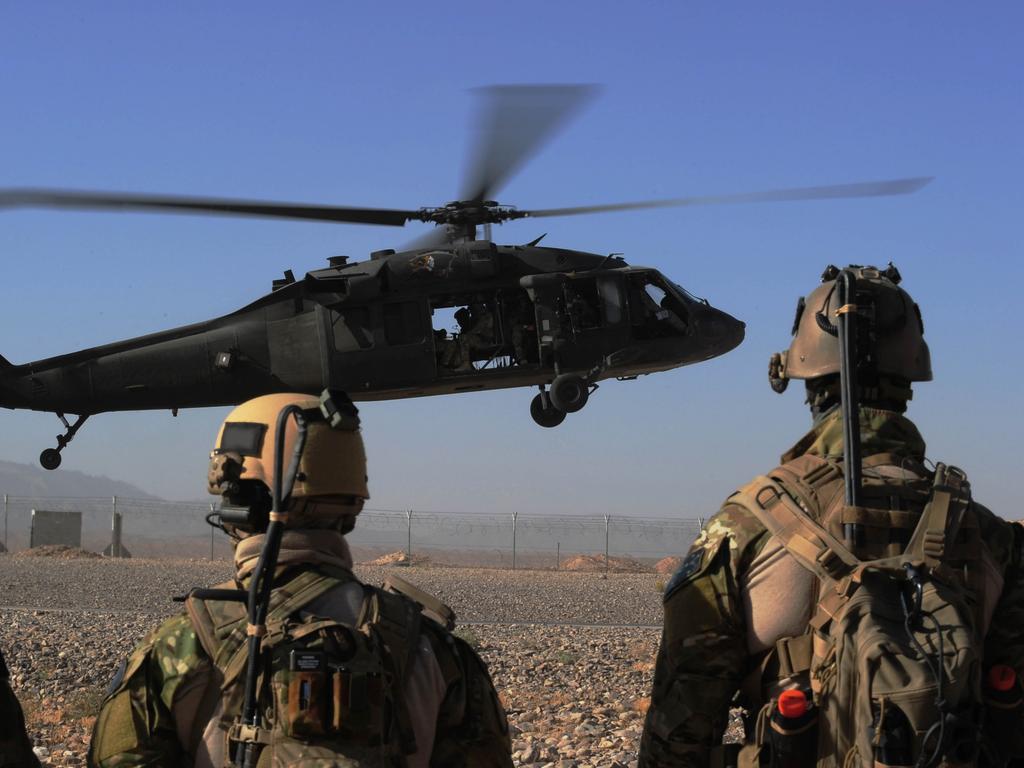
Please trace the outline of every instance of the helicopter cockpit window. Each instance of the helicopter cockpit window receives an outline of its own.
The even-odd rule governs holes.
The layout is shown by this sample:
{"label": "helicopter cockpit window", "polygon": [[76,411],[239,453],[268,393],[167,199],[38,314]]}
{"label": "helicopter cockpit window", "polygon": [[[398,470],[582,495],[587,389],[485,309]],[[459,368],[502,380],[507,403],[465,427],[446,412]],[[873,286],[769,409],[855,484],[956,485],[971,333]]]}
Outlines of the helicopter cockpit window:
{"label": "helicopter cockpit window", "polygon": [[688,312],[682,301],[668,289],[655,274],[645,274],[632,277],[630,281],[630,299],[631,317],[635,338],[640,339],[651,339],[685,335],[688,328]]}
{"label": "helicopter cockpit window", "polygon": [[419,302],[399,302],[386,304],[383,307],[384,337],[391,346],[418,343],[424,340],[424,329]]}
{"label": "helicopter cockpit window", "polygon": [[355,306],[332,312],[334,343],[335,349],[340,352],[348,352],[368,349],[373,347],[373,333],[369,307],[361,306]]}

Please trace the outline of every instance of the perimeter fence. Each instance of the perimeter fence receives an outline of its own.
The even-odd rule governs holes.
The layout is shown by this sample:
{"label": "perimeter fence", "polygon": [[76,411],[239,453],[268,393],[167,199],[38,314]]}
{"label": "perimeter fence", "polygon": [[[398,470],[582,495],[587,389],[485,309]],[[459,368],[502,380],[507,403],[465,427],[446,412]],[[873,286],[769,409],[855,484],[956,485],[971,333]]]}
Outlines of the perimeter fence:
{"label": "perimeter fence", "polygon": [[[549,516],[524,513],[452,513],[436,511],[364,509],[349,537],[357,563],[376,559],[504,568],[533,568],[590,567],[617,570],[644,569],[664,557],[685,554],[703,522],[698,518],[662,518],[619,515],[573,515]],[[88,498],[3,496],[1,541],[10,552],[31,548],[34,524],[41,520],[40,511],[80,513],[82,549],[109,555],[155,558],[230,558],[229,538],[205,523],[206,516],[217,509],[216,505],[199,502],[170,502],[120,497]]]}

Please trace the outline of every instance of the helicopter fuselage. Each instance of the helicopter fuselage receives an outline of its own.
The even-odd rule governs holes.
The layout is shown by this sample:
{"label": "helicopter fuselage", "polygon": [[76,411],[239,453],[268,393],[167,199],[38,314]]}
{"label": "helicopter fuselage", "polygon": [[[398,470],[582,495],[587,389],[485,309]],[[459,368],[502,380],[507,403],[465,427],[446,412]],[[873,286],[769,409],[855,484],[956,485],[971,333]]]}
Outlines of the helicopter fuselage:
{"label": "helicopter fuselage", "polygon": [[[0,406],[79,414],[126,410],[171,409],[234,404],[264,393],[286,391],[317,393],[326,388],[344,390],[355,400],[377,400],[549,384],[561,373],[574,373],[589,384],[610,377],[629,378],[706,360],[729,351],[743,339],[743,323],[687,294],[654,270],[628,266],[621,259],[543,246],[498,246],[488,241],[467,241],[442,250],[375,253],[369,261],[348,264],[336,258],[330,267],[308,273],[303,280],[276,280],[274,291],[240,310],[209,321],[21,365],[6,364],[0,371]],[[457,327],[446,329],[442,318],[457,320]]]}

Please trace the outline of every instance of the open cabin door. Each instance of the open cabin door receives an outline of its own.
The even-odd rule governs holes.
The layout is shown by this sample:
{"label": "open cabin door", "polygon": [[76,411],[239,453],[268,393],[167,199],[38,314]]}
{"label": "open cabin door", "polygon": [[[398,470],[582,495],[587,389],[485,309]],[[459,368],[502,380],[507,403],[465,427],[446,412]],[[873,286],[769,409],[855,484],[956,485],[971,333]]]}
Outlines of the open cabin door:
{"label": "open cabin door", "polygon": [[541,363],[561,371],[585,372],[600,366],[608,355],[629,343],[629,326],[622,275],[612,272],[600,272],[596,274],[571,275],[560,273],[528,276],[519,281],[534,303]]}

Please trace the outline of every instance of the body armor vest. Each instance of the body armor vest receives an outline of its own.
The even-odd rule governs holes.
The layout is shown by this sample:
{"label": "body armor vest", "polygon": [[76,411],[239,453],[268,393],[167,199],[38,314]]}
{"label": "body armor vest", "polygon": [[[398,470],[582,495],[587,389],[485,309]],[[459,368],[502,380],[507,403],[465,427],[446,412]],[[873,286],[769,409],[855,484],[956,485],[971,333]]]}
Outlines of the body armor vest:
{"label": "body armor vest", "polygon": [[[324,573],[322,569],[303,571],[273,592],[261,649],[267,662],[257,687],[263,727],[257,729],[238,723],[245,684],[247,611],[242,603],[188,598],[187,614],[216,671],[210,687],[219,690],[223,701],[214,716],[225,743],[223,754],[230,758],[240,742],[256,742],[261,746],[258,767],[294,765],[306,761],[348,768],[405,765],[405,756],[417,751],[404,696],[406,678],[417,646],[422,619],[419,605],[401,595],[363,585],[363,603],[354,625],[314,615],[302,609],[330,590],[355,583],[348,572]],[[233,581],[224,588],[237,587]]]}

